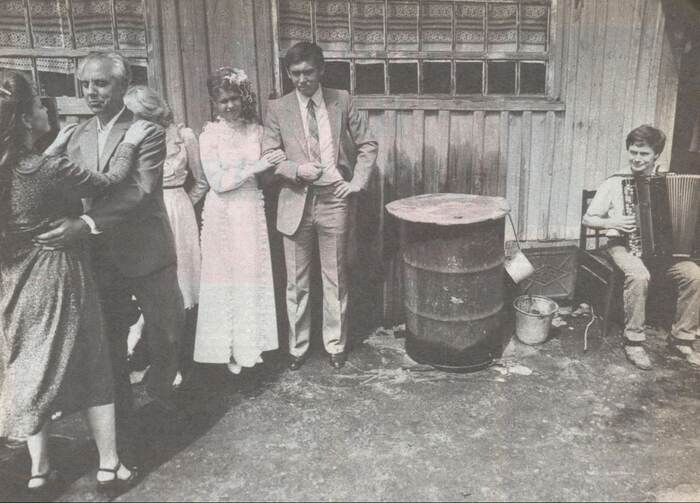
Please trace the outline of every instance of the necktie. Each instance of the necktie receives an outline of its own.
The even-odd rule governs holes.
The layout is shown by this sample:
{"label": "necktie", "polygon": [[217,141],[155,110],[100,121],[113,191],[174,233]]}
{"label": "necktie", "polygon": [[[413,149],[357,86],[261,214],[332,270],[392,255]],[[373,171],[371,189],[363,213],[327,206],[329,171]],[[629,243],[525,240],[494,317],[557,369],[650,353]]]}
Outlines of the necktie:
{"label": "necktie", "polygon": [[308,138],[309,154],[311,161],[321,164],[321,156],[318,125],[315,112],[315,108],[313,100],[309,99],[307,106],[308,128],[309,133]]}

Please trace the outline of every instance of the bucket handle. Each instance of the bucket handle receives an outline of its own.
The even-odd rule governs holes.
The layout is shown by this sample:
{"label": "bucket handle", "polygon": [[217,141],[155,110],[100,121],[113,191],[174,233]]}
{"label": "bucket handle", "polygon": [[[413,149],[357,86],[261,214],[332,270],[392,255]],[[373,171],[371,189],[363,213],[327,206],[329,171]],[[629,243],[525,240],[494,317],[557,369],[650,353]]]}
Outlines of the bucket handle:
{"label": "bucket handle", "polygon": [[[520,252],[524,254],[522,250],[521,244],[511,215],[509,211],[507,214],[516,242],[517,247]],[[532,286],[535,283],[530,283],[525,290],[524,293],[525,294],[529,295],[529,291]]]}
{"label": "bucket handle", "polygon": [[507,213],[508,219],[511,225],[513,231],[517,246],[518,250],[522,251],[521,245],[518,236],[512,217],[510,213]]}

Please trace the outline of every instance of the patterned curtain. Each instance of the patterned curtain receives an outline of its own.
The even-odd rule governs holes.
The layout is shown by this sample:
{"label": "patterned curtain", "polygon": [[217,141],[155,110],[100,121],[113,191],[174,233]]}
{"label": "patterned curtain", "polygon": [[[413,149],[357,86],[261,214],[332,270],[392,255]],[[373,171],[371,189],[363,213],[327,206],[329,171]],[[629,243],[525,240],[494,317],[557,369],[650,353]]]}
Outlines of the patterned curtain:
{"label": "patterned curtain", "polygon": [[344,0],[323,0],[317,2],[316,15],[317,43],[325,50],[330,51],[350,51],[350,31],[348,14],[348,3]]}
{"label": "patterned curtain", "polygon": [[[0,0],[0,47],[33,48],[72,48],[74,35],[76,48],[91,49],[112,49],[114,45],[112,26],[112,9],[110,0],[72,0],[72,11],[75,33],[71,35],[69,16],[66,0],[28,0],[32,30],[33,46],[27,32],[25,16],[25,8],[23,0]],[[120,49],[146,49],[144,17],[141,0],[115,0],[117,30]],[[75,73],[75,61],[69,58],[37,58],[36,63],[38,72],[71,75]],[[30,72],[32,69],[32,60],[28,58],[0,58],[0,68]],[[146,66],[145,61],[137,61],[136,66]]]}
{"label": "patterned curtain", "polygon": [[488,11],[488,49],[497,52],[515,52],[517,49],[517,5],[509,4],[500,5],[490,4]]}
{"label": "patterned curtain", "polygon": [[311,0],[279,0],[279,15],[282,20],[279,33],[280,43],[280,49],[285,50],[297,43],[301,41],[313,41],[311,17]]}
{"label": "patterned curtain", "polygon": [[423,9],[423,15],[421,35],[424,50],[433,51],[452,51],[452,23],[453,7],[451,3],[443,2],[427,2]]}
{"label": "patterned curtain", "polygon": [[387,23],[387,45],[389,50],[418,50],[418,13],[419,11],[417,2],[393,2],[388,4]]}
{"label": "patterned curtain", "polygon": [[455,49],[458,51],[483,51],[485,38],[484,33],[484,20],[485,8],[483,4],[467,3],[456,5],[455,20]]}
{"label": "patterned curtain", "polygon": [[76,47],[94,49],[114,46],[111,21],[111,8],[109,0],[72,0],[75,31]]}
{"label": "patterned curtain", "polygon": [[25,25],[25,15],[24,2],[21,0],[0,0],[0,11],[2,14],[0,17],[0,47],[7,47],[26,48],[30,47],[30,42]]}
{"label": "patterned curtain", "polygon": [[356,50],[384,50],[384,1],[361,1],[353,4],[353,45]]}

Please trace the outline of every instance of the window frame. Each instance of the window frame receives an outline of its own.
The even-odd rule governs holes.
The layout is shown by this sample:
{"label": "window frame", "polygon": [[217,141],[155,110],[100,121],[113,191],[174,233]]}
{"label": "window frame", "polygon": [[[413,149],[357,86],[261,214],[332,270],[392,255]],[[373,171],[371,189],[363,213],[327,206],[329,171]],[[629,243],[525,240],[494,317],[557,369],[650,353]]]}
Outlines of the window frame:
{"label": "window frame", "polygon": [[[15,58],[25,58],[30,59],[32,77],[35,82],[41,85],[37,60],[44,58],[56,58],[71,59],[75,67],[78,68],[79,60],[95,49],[94,47],[82,48],[76,48],[75,26],[72,0],[63,0],[68,22],[67,28],[71,47],[0,47],[0,58],[10,59]],[[103,49],[112,49],[118,51],[130,61],[139,60],[145,61],[149,83],[153,80],[153,85],[160,86],[160,81],[154,73],[153,64],[155,54],[149,28],[149,18],[152,14],[149,0],[141,0],[145,41],[145,48],[121,48],[120,46],[116,4],[117,0],[108,0],[110,5],[112,45],[103,47]],[[60,115],[92,115],[84,100],[78,79],[74,74],[75,96],[55,96]],[[24,27],[30,44],[34,46],[35,42],[30,7],[31,0],[23,0],[25,22]]]}
{"label": "window frame", "polygon": [[[421,10],[424,0],[418,0],[418,23],[417,30],[419,51],[384,50],[380,51],[357,51],[352,46],[352,11],[348,12],[351,41],[349,51],[324,50],[325,59],[351,61],[351,94],[355,91],[354,70],[356,61],[365,59],[384,60],[386,65],[385,88],[388,94],[388,64],[393,60],[418,60],[418,94],[406,95],[353,95],[359,108],[367,109],[480,110],[532,110],[555,111],[564,110],[564,105],[560,98],[561,77],[556,73],[561,71],[562,51],[560,42],[563,30],[559,0],[549,0],[549,13],[547,23],[547,50],[543,52],[489,52],[486,39],[483,51],[455,51],[455,16],[452,17],[452,51],[422,51]],[[544,95],[487,94],[488,61],[516,61],[516,92],[519,92],[520,62],[543,62],[546,66]],[[440,62],[451,61],[451,94],[422,94],[422,62]],[[461,62],[483,62],[482,76],[483,80],[482,94],[461,95],[456,93],[456,65]],[[284,69],[281,60],[283,56],[280,46],[279,29],[279,0],[270,0],[272,9],[273,65],[276,93],[281,96],[283,92],[282,82]],[[317,30],[315,16],[311,18],[312,36],[315,42]],[[484,36],[488,38],[487,23],[487,13],[484,18]],[[387,22],[384,18],[384,43],[386,48]],[[479,2],[479,0],[450,0],[454,2]],[[390,0],[384,0],[385,10]],[[521,25],[518,15],[518,34]],[[489,0],[481,0],[486,4]]]}

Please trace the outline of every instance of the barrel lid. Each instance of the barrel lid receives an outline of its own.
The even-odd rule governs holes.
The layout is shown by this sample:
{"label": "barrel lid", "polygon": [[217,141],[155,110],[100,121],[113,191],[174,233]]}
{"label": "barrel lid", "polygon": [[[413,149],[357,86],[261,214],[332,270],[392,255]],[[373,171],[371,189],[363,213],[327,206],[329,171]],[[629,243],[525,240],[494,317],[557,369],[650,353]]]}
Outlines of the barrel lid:
{"label": "barrel lid", "polygon": [[511,210],[505,198],[466,194],[439,193],[415,196],[394,201],[386,205],[387,211],[398,219],[411,222],[441,225],[455,225],[468,224],[502,218]]}

